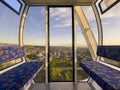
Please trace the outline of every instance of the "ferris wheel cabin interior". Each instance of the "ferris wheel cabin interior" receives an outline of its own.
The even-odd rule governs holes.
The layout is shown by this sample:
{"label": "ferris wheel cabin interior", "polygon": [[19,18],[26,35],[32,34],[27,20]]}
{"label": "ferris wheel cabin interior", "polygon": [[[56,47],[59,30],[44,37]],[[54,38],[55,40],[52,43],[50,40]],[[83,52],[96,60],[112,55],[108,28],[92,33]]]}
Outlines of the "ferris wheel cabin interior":
{"label": "ferris wheel cabin interior", "polygon": [[120,90],[120,4],[120,0],[0,0],[0,90]]}

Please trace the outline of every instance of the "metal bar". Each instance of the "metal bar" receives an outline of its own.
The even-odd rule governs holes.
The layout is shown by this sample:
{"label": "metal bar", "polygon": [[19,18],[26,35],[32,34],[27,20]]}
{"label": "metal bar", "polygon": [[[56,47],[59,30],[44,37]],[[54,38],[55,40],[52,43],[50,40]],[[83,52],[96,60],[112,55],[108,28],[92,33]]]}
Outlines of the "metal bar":
{"label": "metal bar", "polygon": [[[76,84],[77,83],[77,46],[76,46],[76,17],[75,17],[75,14],[74,14],[74,79],[75,81],[74,82]],[[74,13],[74,12],[73,12]]]}
{"label": "metal bar", "polygon": [[45,10],[46,18],[46,59],[45,63],[46,73],[46,79],[45,77],[46,81],[45,81],[47,85],[48,83],[48,62],[49,54],[48,56],[49,50],[48,51],[49,44],[49,40],[47,39],[49,39],[48,35],[49,37],[48,33],[49,35],[48,30],[49,30],[48,23],[48,6],[46,6],[46,12]]}
{"label": "metal bar", "polygon": [[[85,39],[90,51],[91,55],[94,61],[95,59],[96,61],[96,53],[97,47],[97,43],[94,36],[89,24],[86,17],[85,17],[84,13],[81,8],[82,7],[76,6],[75,7],[75,14],[77,18],[78,21],[78,25],[79,24],[81,28]],[[87,32],[86,30],[87,28]],[[89,29],[88,30],[88,28],[89,28]]]}
{"label": "metal bar", "polygon": [[23,46],[23,39],[24,27],[27,14],[28,10],[28,6],[26,6],[23,12],[23,14],[21,18],[19,31],[19,45],[22,46]]}
{"label": "metal bar", "polygon": [[103,44],[103,40],[102,27],[100,16],[98,11],[96,5],[92,4],[93,11],[95,15],[96,20],[98,29],[98,45],[102,45]]}
{"label": "metal bar", "polygon": [[[95,4],[97,3],[95,2],[96,3],[92,4],[93,11],[96,19],[98,31],[98,45],[103,45],[103,31],[100,17],[99,13]],[[102,57],[97,57],[96,60],[100,60],[101,58]]]}
{"label": "metal bar", "polygon": [[74,36],[75,38],[74,33],[74,7],[72,7],[72,55],[73,59],[72,57],[73,67],[73,82],[75,82],[75,73],[74,75],[75,71],[75,59],[74,50],[75,52],[74,45]]}
{"label": "metal bar", "polygon": [[[25,6],[24,10],[23,11],[20,23],[19,30],[19,46],[23,46],[24,44],[23,45],[23,40],[24,36],[23,38],[24,31],[24,27],[27,14],[29,6]],[[23,62],[25,62],[25,58],[23,57],[21,58]]]}

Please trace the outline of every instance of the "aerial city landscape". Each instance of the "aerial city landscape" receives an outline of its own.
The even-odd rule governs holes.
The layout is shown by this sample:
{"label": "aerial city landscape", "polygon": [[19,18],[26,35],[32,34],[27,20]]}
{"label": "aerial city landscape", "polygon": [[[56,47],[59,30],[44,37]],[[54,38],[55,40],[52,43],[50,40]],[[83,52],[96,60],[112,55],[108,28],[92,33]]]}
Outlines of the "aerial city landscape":
{"label": "aerial city landscape", "polygon": [[[72,48],[70,47],[55,46],[51,46],[50,49],[49,62],[50,62],[49,66],[50,76],[50,81],[71,81],[73,80],[72,76],[73,78],[73,59]],[[43,46],[25,46],[26,58],[27,61],[31,61],[35,60],[37,61],[41,61],[45,63],[46,55],[45,51],[45,47]],[[80,68],[79,63],[80,61],[85,60],[92,60],[90,53],[87,47],[81,47],[77,48],[77,58],[78,68],[77,66],[78,74],[78,81],[83,79],[87,78],[87,76],[85,72]],[[45,69],[44,67],[37,76],[35,80],[38,82],[43,82],[46,80],[42,79],[45,78]],[[40,78],[41,76],[42,78]]]}

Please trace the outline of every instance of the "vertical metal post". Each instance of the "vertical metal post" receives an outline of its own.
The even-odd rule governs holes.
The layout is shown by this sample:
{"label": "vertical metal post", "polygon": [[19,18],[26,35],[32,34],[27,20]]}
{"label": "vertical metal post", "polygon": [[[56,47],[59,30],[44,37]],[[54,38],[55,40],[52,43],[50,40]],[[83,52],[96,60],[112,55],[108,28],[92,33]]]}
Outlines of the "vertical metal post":
{"label": "vertical metal post", "polygon": [[100,16],[96,6],[93,4],[92,5],[93,11],[95,15],[96,20],[98,29],[98,45],[103,45],[103,37],[102,26]]}
{"label": "vertical metal post", "polygon": [[[76,18],[74,13],[74,78],[75,82],[74,82],[76,85],[77,81],[77,52],[76,39]],[[73,8],[73,10],[74,10],[74,9]]]}
{"label": "vertical metal post", "polygon": [[[98,29],[98,45],[103,45],[103,31],[100,17],[99,13],[95,4],[97,2],[95,1],[92,5],[93,11],[95,16]],[[101,57],[97,57],[96,59],[97,61],[101,59]],[[104,60],[103,57],[102,59]]]}
{"label": "vertical metal post", "polygon": [[72,51],[73,55],[71,56],[73,56],[72,60],[73,64],[73,82],[75,82],[75,42],[74,44],[75,39],[74,36],[75,38],[74,31],[74,6],[70,7],[72,8]]}
{"label": "vertical metal post", "polygon": [[[25,6],[21,19],[19,29],[19,46],[23,46],[24,45],[23,42],[24,36],[23,38],[24,32],[24,27],[27,14],[29,6],[27,6],[29,5]],[[23,62],[25,62],[25,58],[23,57],[21,58]]]}
{"label": "vertical metal post", "polygon": [[21,18],[19,29],[19,45],[22,46],[23,46],[23,40],[24,36],[23,38],[24,31],[24,27],[27,14],[28,10],[28,7],[30,6],[26,6],[23,12],[23,14]]}
{"label": "vertical metal post", "polygon": [[48,83],[48,57],[49,59],[48,55],[49,51],[48,50],[49,45],[48,40],[48,35],[49,37],[48,32],[48,27],[49,29],[48,24],[48,6],[46,6],[46,12],[45,10],[46,18],[46,59],[45,63],[46,73],[46,79],[45,77],[46,81],[45,81],[47,85]]}

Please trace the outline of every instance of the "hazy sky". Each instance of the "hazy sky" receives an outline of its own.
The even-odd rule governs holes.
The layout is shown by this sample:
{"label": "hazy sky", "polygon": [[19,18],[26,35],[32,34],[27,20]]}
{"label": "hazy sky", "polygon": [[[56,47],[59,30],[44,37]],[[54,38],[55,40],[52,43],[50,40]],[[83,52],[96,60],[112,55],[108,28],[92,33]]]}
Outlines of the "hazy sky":
{"label": "hazy sky", "polygon": [[[0,43],[12,43],[10,44],[15,43],[13,44],[18,44],[19,40],[18,42],[18,38],[19,34],[18,35],[19,31],[19,27],[20,19],[22,13],[19,15],[17,14],[7,7],[2,3],[0,1]],[[22,8],[21,13],[23,9],[24,8]],[[10,1],[12,0],[7,0]],[[24,4],[23,5],[24,7]]]}
{"label": "hazy sky", "polygon": [[[50,8],[50,45],[55,45],[60,46],[58,45],[71,46],[72,44],[72,21],[71,16],[72,18],[71,12],[71,8]],[[31,7],[28,12],[24,30],[24,44],[44,45],[45,45],[45,7]],[[19,26],[20,16],[15,13],[12,11],[7,7],[1,3],[0,4],[0,39],[0,43],[18,43],[18,36]],[[109,11],[103,15],[101,15],[102,23],[104,32],[103,37],[104,35],[104,44],[109,44],[120,45],[120,22],[120,12],[119,7],[120,9],[120,3],[119,3]],[[94,15],[92,11],[92,8],[87,6],[85,7],[86,6],[82,7],[82,8],[88,20],[91,27],[96,38],[96,41],[98,36],[97,27]],[[76,27],[77,35],[77,43],[80,47],[81,46],[85,45],[85,41],[83,36],[79,25],[77,23]]]}
{"label": "hazy sky", "polygon": [[17,11],[19,11],[20,7],[20,3],[16,0],[11,0],[13,1],[9,0],[3,0],[8,3],[9,3],[10,6],[15,7],[14,9]]}

